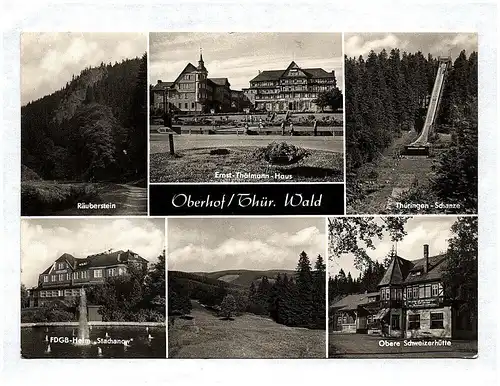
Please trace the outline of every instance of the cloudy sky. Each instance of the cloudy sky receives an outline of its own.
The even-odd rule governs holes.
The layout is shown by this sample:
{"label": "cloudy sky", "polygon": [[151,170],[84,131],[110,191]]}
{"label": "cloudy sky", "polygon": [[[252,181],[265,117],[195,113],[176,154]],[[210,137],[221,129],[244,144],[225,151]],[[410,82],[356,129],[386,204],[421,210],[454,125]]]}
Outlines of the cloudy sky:
{"label": "cloudy sky", "polygon": [[[408,220],[405,227],[407,234],[402,241],[397,244],[397,251],[398,255],[407,260],[415,260],[423,257],[423,244],[429,244],[429,255],[433,256],[446,251],[448,244],[447,240],[452,236],[451,229],[452,224],[458,219],[454,216],[416,216]],[[354,259],[352,255],[345,255],[329,261],[329,275],[333,276],[343,269],[346,274],[350,272],[353,277],[358,277],[359,271],[354,268]],[[391,250],[393,245],[387,233],[381,241],[374,237],[374,250],[368,249],[367,252],[372,259],[382,262],[387,255]],[[364,243],[358,245],[365,247]]]}
{"label": "cloudy sky", "polygon": [[399,48],[401,52],[405,51],[410,52],[414,52],[421,51],[426,57],[429,52],[435,57],[448,55],[451,49],[451,55],[454,60],[462,50],[466,50],[467,55],[478,49],[477,34],[469,33],[347,33],[344,35],[345,41],[345,54],[349,57],[357,57],[360,55],[366,56],[371,50],[378,52],[385,48],[388,52],[393,48]]}
{"label": "cloudy sky", "polygon": [[343,90],[342,57],[342,34],[304,33],[150,33],[150,83],[155,84],[157,80],[168,81],[173,81],[189,62],[196,66],[198,61],[201,46],[203,53],[203,58],[210,77],[228,77],[232,89],[239,89],[249,87],[249,81],[257,75],[259,70],[274,70],[285,69],[294,59],[299,67],[308,68],[320,67],[327,71],[335,70],[338,86]]}
{"label": "cloudy sky", "polygon": [[296,269],[299,255],[303,250],[307,253],[313,264],[319,253],[325,258],[326,240],[324,219],[318,218],[262,218],[188,219],[176,218],[168,220],[168,237],[167,241],[168,259],[168,269],[190,272],[203,271],[207,272],[234,269],[253,269],[257,270],[280,269]]}
{"label": "cloudy sky", "polygon": [[147,51],[147,35],[142,33],[62,33],[22,33],[21,38],[21,101],[22,105],[51,93],[61,88],[71,79],[73,75],[78,75],[86,66],[98,66],[101,62],[108,63],[141,56]]}
{"label": "cloudy sky", "polygon": [[84,258],[90,255],[111,249],[116,250],[130,250],[153,263],[161,253],[164,247],[165,219],[96,219],[86,218],[84,222],[80,219],[22,219],[21,224],[21,282],[29,287],[37,286],[38,275],[64,253],[68,253],[77,258]]}

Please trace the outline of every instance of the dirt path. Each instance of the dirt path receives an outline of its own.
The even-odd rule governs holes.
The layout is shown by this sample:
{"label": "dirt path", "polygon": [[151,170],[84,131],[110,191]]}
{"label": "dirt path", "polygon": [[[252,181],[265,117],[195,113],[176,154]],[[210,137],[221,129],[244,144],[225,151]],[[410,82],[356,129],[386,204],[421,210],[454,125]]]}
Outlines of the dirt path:
{"label": "dirt path", "polygon": [[142,215],[147,213],[147,189],[124,184],[113,184],[110,189],[101,189],[100,196],[103,202],[115,202],[117,205],[117,209],[112,213],[115,215]]}

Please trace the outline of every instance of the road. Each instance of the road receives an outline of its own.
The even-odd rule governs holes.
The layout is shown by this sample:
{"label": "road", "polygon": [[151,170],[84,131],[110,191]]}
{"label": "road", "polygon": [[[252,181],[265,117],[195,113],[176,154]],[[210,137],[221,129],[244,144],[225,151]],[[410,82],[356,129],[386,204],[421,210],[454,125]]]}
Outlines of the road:
{"label": "road", "polygon": [[[200,148],[223,147],[254,147],[265,146],[274,141],[279,142],[284,141],[291,144],[313,150],[321,150],[339,153],[343,153],[343,137],[334,137],[294,136],[295,137],[277,135],[255,136],[227,134],[204,135],[196,134],[186,135],[174,135],[174,144],[175,150],[182,150]],[[150,150],[151,154],[169,152],[168,136],[164,134],[151,134],[150,139]]]}

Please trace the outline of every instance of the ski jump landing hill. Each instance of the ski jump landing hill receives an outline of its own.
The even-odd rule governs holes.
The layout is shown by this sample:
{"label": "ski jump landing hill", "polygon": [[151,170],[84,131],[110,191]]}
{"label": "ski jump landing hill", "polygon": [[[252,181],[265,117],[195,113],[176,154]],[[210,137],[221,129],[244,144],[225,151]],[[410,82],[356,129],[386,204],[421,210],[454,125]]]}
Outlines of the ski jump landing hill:
{"label": "ski jump landing hill", "polygon": [[424,125],[420,135],[414,142],[406,146],[406,155],[429,155],[429,143],[428,139],[430,132],[434,126],[439,108],[444,87],[445,80],[448,71],[451,66],[451,57],[447,56],[448,57],[438,57],[439,65],[434,84],[430,100]]}

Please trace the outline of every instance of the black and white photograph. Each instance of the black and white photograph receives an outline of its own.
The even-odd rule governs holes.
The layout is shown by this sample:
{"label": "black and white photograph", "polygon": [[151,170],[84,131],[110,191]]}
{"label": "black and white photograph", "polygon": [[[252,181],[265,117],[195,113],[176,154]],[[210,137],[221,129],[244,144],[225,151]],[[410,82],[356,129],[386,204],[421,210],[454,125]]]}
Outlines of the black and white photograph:
{"label": "black and white photograph", "polygon": [[326,264],[324,258],[327,249],[326,224],[323,218],[174,218],[168,220],[167,242],[168,276],[168,358],[326,358]]}
{"label": "black and white photograph", "polygon": [[22,219],[21,227],[21,356],[26,358],[166,358],[165,219],[102,219],[47,219]]}
{"label": "black and white photograph", "polygon": [[443,216],[387,217],[329,217],[328,306],[328,319],[329,337],[328,358],[477,358],[478,349],[478,218],[474,216],[459,217],[450,215]]}
{"label": "black and white photograph", "polygon": [[151,183],[188,182],[344,182],[343,85],[342,33],[181,33],[151,33],[149,42],[150,50],[149,72],[150,92],[150,178]]}
{"label": "black and white photograph", "polygon": [[344,37],[346,93],[346,162],[347,214],[476,214],[478,206],[478,36],[474,33],[346,33]]}
{"label": "black and white photograph", "polygon": [[36,33],[26,32],[21,34],[21,215],[29,216],[147,215],[147,33]]}

